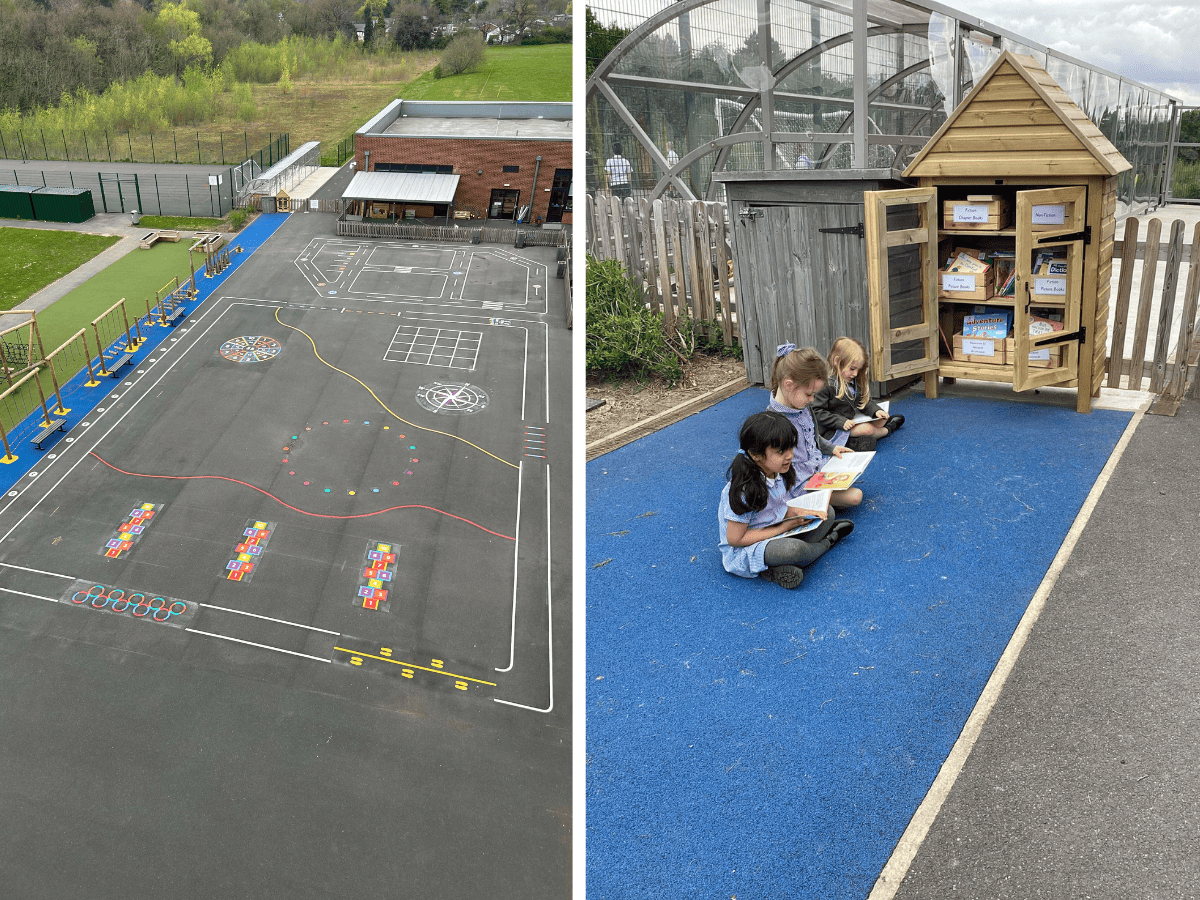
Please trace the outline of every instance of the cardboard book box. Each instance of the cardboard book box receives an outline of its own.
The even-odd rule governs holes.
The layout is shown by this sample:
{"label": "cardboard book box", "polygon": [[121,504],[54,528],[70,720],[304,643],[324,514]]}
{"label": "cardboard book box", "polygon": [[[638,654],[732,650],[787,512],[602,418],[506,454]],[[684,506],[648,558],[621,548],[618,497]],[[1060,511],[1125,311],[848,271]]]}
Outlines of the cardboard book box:
{"label": "cardboard book box", "polygon": [[953,359],[957,361],[989,365],[1005,365],[1008,361],[1008,354],[1012,339],[1003,339],[976,337],[965,337],[960,333],[955,333],[953,337]]}

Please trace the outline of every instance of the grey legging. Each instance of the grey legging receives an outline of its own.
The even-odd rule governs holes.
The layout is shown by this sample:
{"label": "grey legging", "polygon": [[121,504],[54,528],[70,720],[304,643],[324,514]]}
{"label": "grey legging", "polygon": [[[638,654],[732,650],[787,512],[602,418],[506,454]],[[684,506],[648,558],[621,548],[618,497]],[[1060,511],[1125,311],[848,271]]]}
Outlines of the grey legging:
{"label": "grey legging", "polygon": [[770,540],[765,547],[764,561],[768,567],[787,565],[806,567],[821,557],[833,544],[828,538],[834,524],[834,520],[831,516],[817,528],[798,537],[781,537]]}

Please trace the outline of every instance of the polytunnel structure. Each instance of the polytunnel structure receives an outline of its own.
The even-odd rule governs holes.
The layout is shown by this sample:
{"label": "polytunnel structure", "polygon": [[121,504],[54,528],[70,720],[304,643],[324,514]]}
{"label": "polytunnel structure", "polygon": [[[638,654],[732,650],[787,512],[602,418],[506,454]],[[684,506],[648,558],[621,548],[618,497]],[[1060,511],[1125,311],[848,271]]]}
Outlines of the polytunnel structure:
{"label": "polytunnel structure", "polygon": [[[1035,58],[1134,166],[1120,180],[1118,201],[1123,214],[1163,203],[1172,130],[1179,103],[1162,91],[1107,71],[937,3],[900,0],[601,0],[588,6],[588,14],[614,38],[627,32],[604,58],[596,61],[586,85],[587,181],[589,193],[611,187],[610,180],[625,181],[634,197],[676,196],[694,199],[723,200],[722,186],[712,172],[818,168],[903,169],[1004,49]],[[605,167],[618,150],[627,162]]]}

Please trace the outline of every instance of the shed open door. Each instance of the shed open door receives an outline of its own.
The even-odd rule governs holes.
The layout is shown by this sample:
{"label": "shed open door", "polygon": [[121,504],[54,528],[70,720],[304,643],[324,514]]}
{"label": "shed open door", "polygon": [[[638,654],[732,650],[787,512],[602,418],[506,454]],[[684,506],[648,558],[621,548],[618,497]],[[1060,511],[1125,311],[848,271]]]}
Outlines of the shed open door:
{"label": "shed open door", "polygon": [[938,357],[937,283],[938,225],[936,190],[931,188],[914,188],[905,190],[864,192],[864,218],[871,325],[871,369],[874,380],[883,381],[925,373],[926,396],[936,396]]}
{"label": "shed open door", "polygon": [[1037,387],[1073,383],[1083,372],[1078,391],[1090,394],[1090,365],[1080,366],[1079,349],[1086,335],[1081,324],[1081,294],[1083,277],[1087,190],[1083,185],[1016,192],[1016,263],[1013,380],[1014,390],[1022,391]]}

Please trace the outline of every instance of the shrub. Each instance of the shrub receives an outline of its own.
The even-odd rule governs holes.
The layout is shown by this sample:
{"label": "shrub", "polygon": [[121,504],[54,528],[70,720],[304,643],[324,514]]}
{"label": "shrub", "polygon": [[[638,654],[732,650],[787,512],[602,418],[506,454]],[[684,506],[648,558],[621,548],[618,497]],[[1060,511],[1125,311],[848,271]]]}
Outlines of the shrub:
{"label": "shrub", "polygon": [[250,216],[250,211],[245,208],[236,208],[229,213],[229,222],[234,231],[239,231],[246,223]]}
{"label": "shrub", "polygon": [[663,325],[662,316],[649,311],[643,299],[641,287],[627,276],[617,260],[598,261],[589,254],[586,265],[586,364],[588,372],[595,375],[640,375],[661,377],[673,384],[681,378],[683,355],[673,346]]}
{"label": "shrub", "polygon": [[469,31],[454,37],[443,53],[438,68],[444,76],[456,75],[476,70],[483,64],[486,54],[485,44],[482,35],[476,31]]}

